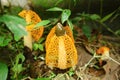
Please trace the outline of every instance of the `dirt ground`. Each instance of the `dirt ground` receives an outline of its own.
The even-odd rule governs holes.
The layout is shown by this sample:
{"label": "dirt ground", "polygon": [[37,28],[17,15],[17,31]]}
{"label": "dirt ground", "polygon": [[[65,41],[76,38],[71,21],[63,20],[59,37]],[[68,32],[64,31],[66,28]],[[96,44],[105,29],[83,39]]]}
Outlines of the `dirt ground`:
{"label": "dirt ground", "polygon": [[[45,64],[44,55],[45,57],[45,52],[38,52],[42,54],[37,54],[38,53],[36,52],[32,52],[32,54],[36,54],[39,56],[39,59],[35,60],[32,60],[32,56],[29,55],[29,57],[27,61],[26,59],[27,64],[29,64],[31,65],[30,70],[29,68],[27,72],[32,78],[39,77],[50,77],[52,72],[53,73],[56,75],[53,79],[54,80],[120,80],[120,65],[115,62],[112,60],[108,60],[104,61],[103,65],[101,66],[99,66],[98,61],[95,59],[94,59],[91,61],[90,61],[93,56],[92,53],[93,49],[95,52],[99,47],[104,46],[106,46],[110,48],[110,57],[116,61],[120,62],[120,38],[113,37],[107,36],[101,36],[101,37],[97,42],[97,40],[90,43],[87,43],[81,36],[77,36],[75,44],[77,49],[79,59],[78,63],[73,69],[73,74],[71,75],[69,75],[70,69],[62,70],[54,68],[52,69],[48,68]],[[93,65],[96,65],[100,67],[98,68],[94,67]],[[84,66],[87,65],[87,67]],[[89,66],[88,64],[89,62]]]}

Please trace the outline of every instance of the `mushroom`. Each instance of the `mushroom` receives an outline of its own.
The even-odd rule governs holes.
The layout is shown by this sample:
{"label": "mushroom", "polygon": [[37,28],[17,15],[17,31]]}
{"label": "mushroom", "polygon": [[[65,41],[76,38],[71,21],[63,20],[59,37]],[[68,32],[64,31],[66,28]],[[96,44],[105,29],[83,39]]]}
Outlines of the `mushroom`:
{"label": "mushroom", "polygon": [[101,57],[99,61],[100,65],[102,65],[103,60],[108,60],[110,55],[109,53],[110,49],[108,47],[104,46],[102,47],[100,47],[96,52],[96,54],[101,55]]}
{"label": "mushroom", "polygon": [[77,64],[78,60],[77,50],[76,50],[73,39],[67,34],[67,30],[59,23],[54,27],[53,27],[48,35],[45,43],[46,47],[46,59],[45,57],[46,61],[46,65],[47,65],[52,68],[55,67],[61,69],[67,69],[67,68],[75,66]]}
{"label": "mushroom", "polygon": [[34,27],[37,23],[41,21],[41,19],[34,11],[30,10],[24,10],[22,11],[21,11],[18,15],[25,19],[27,24],[26,29],[28,33],[25,37],[24,35],[24,46],[26,46],[32,50],[32,42],[34,41],[38,41],[41,37],[43,33],[44,29],[44,27],[43,26],[38,28],[39,29],[34,29]]}

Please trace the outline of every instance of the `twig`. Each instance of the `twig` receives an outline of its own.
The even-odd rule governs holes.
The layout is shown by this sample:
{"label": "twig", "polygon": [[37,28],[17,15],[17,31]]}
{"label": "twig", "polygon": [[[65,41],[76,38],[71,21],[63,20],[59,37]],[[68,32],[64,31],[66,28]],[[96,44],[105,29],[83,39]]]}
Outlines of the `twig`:
{"label": "twig", "polygon": [[119,65],[120,65],[120,63],[109,56],[107,56],[108,58]]}
{"label": "twig", "polygon": [[84,71],[91,62],[93,60],[96,58],[100,58],[102,56],[97,56],[95,52],[93,56],[88,62],[88,63],[85,64],[83,69]]}

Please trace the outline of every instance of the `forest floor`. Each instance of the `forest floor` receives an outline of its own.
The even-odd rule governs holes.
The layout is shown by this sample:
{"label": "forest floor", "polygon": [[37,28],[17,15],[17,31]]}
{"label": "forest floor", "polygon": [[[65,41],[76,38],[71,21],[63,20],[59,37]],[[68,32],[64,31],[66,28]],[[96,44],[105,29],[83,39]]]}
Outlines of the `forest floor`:
{"label": "forest floor", "polygon": [[[78,64],[73,68],[62,70],[55,68],[52,69],[48,67],[45,63],[45,52],[37,51],[32,51],[32,52],[27,48],[25,48],[25,52],[24,54],[26,58],[24,65],[26,67],[31,66],[25,70],[25,71],[20,74],[25,75],[26,75],[30,76],[21,80],[34,80],[34,78],[40,77],[47,78],[45,79],[42,80],[49,80],[48,78],[52,78],[52,80],[120,80],[120,64],[119,66],[120,61],[120,38],[116,37],[112,37],[107,35],[108,36],[103,35],[102,34],[100,39],[88,43],[81,35],[77,35],[77,37],[75,39],[75,44],[77,49],[78,57]],[[95,51],[102,46],[106,46],[110,48],[110,57],[114,60],[110,60],[104,61],[104,62],[102,66],[99,66],[99,64],[95,57],[94,60],[93,57],[93,51]],[[0,49],[1,53],[5,53],[4,54],[0,54],[1,58],[0,60],[4,60],[8,63],[11,64],[10,59],[5,55],[9,54],[9,58],[12,55],[14,59],[15,55],[11,54],[11,52],[4,50]],[[36,55],[37,57],[37,59],[34,58],[36,57],[32,55]],[[119,62],[119,63],[114,62],[116,61]],[[10,74],[11,74],[10,72],[9,76],[10,78]],[[95,65],[97,66],[92,66]],[[92,58],[93,60],[91,60]]]}
{"label": "forest floor", "polygon": [[[98,41],[94,41],[90,43],[87,43],[84,38],[81,38],[81,36],[78,36],[77,35],[75,44],[77,49],[79,60],[78,58],[78,63],[74,68],[70,69],[63,70],[57,69],[56,68],[52,69],[48,68],[45,64],[45,60],[44,59],[45,53],[42,53],[38,55],[39,57],[39,59],[35,60],[31,60],[32,56],[31,58],[29,54],[29,57],[27,61],[27,64],[31,64],[32,67],[28,70],[29,75],[34,78],[39,76],[40,77],[54,77],[51,79],[56,80],[119,80],[120,78],[120,64],[113,61],[115,61],[120,62],[120,38],[113,37],[109,36],[101,36],[101,37]],[[93,60],[91,60],[93,57],[92,53],[93,49],[95,51],[102,46],[106,46],[110,48],[110,57],[114,60],[108,60],[104,61],[102,66],[101,67],[95,57]],[[32,52],[33,54],[37,54],[37,52]],[[96,65],[96,67],[94,66],[92,65]]]}

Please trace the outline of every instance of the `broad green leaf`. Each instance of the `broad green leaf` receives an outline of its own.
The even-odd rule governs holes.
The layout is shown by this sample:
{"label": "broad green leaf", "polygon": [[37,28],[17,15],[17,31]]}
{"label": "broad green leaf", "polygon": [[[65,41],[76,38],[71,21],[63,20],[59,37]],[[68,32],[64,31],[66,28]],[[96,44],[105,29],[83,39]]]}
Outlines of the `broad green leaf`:
{"label": "broad green leaf", "polygon": [[101,19],[100,18],[100,16],[96,14],[92,14],[91,16],[90,14],[90,18],[93,20]]}
{"label": "broad green leaf", "polygon": [[50,20],[42,20],[42,21],[36,24],[34,28],[35,28],[35,29],[40,27],[43,26],[44,26],[50,23]]}
{"label": "broad green leaf", "polygon": [[10,15],[4,15],[0,17],[0,22],[4,22],[12,33],[14,34],[14,39],[17,41],[22,37],[25,35],[27,35],[27,31],[25,29],[26,24],[25,20],[19,17]]}
{"label": "broad green leaf", "polygon": [[0,62],[0,80],[7,80],[8,72],[8,68],[6,64]]}
{"label": "broad green leaf", "polygon": [[67,22],[72,32],[73,29],[73,25],[71,21],[69,20],[67,20]]}
{"label": "broad green leaf", "polygon": [[63,24],[66,20],[67,21],[71,14],[71,11],[68,9],[64,9],[66,10],[63,10],[62,15],[62,17],[61,20]]}
{"label": "broad green leaf", "polygon": [[63,11],[63,9],[58,7],[54,7],[52,8],[45,10],[47,11]]}
{"label": "broad green leaf", "polygon": [[91,36],[91,30],[90,26],[89,26],[85,24],[85,25],[82,26],[82,30],[85,35],[89,40]]}
{"label": "broad green leaf", "polygon": [[101,23],[102,21],[102,23],[109,19],[115,12],[115,11],[107,15],[100,20]]}

